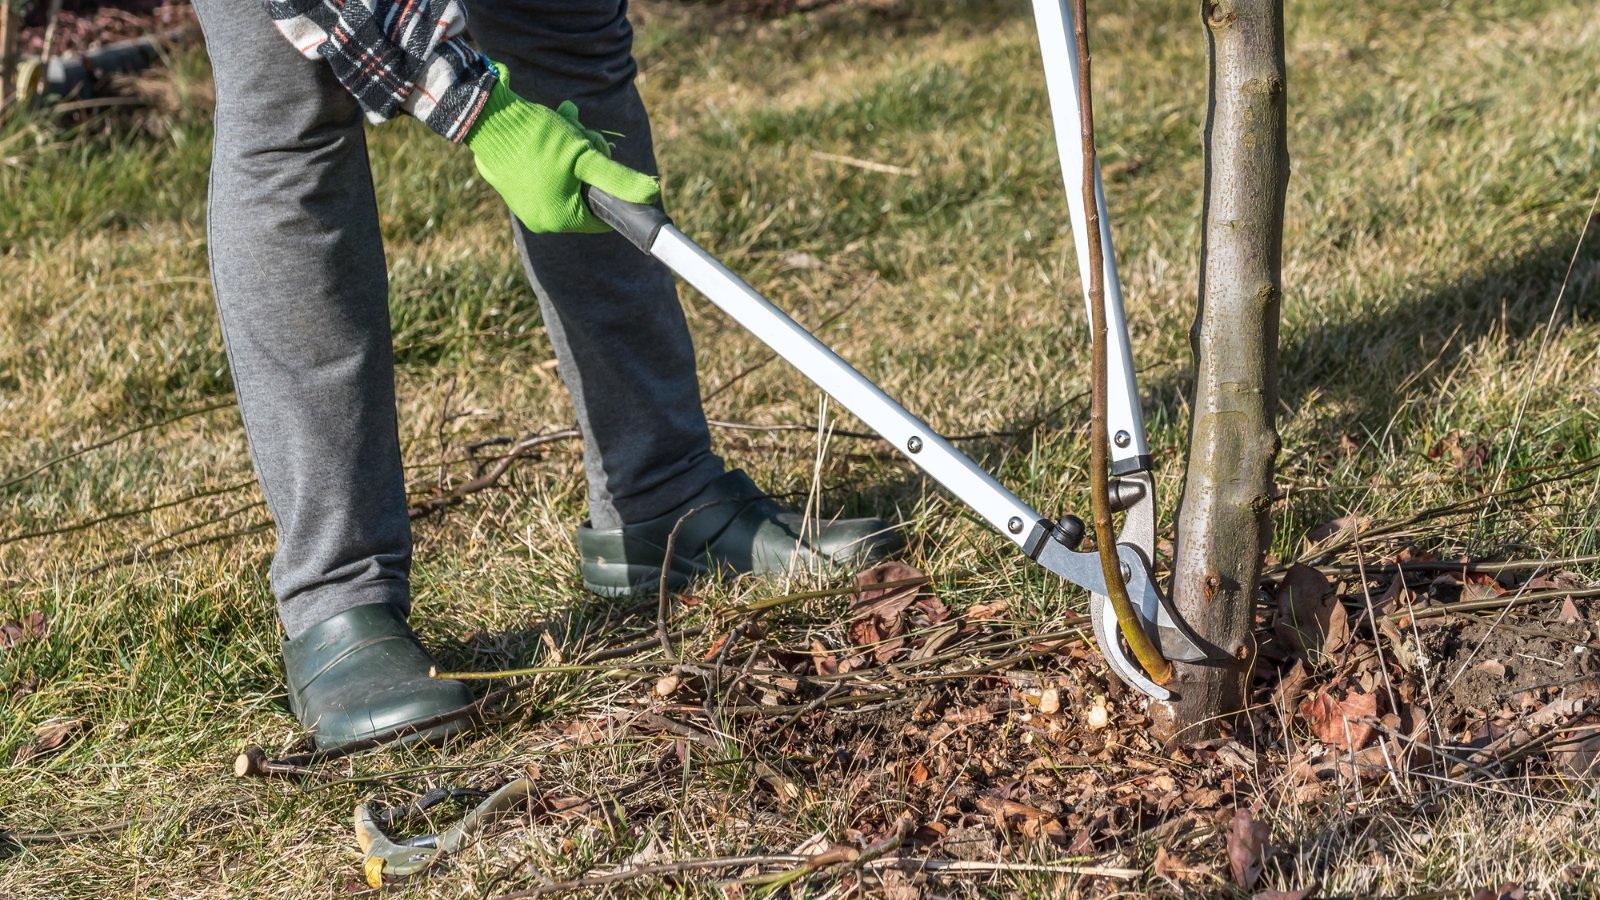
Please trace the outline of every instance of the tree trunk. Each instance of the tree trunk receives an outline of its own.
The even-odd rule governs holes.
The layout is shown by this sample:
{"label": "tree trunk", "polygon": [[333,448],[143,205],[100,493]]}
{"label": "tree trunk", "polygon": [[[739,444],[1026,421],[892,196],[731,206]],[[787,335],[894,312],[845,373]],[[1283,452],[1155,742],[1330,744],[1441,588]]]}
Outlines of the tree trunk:
{"label": "tree trunk", "polygon": [[1184,491],[1179,509],[1172,592],[1178,612],[1219,655],[1219,662],[1175,665],[1174,698],[1152,710],[1158,735],[1186,743],[1213,738],[1225,727],[1227,715],[1242,709],[1255,650],[1251,635],[1258,578],[1271,535],[1273,468],[1279,445],[1275,427],[1283,213],[1287,179],[1286,96],[1282,0],[1202,0],[1202,14],[1208,33],[1210,64],[1199,310],[1191,335],[1195,364],[1195,390]]}

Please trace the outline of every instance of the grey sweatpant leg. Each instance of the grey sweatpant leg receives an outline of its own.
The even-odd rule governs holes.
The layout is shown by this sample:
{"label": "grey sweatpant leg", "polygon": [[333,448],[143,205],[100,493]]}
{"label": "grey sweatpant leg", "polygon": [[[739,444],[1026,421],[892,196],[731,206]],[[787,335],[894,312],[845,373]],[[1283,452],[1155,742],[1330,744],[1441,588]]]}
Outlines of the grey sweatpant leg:
{"label": "grey sweatpant leg", "polygon": [[[584,463],[588,478],[590,522],[599,529],[650,519],[688,500],[724,471],[722,460],[711,453],[690,338],[670,272],[616,235],[533,235],[509,217],[556,353],[562,377],[574,400],[579,426],[585,436]],[[583,125],[612,136],[614,158],[636,169],[657,174],[650,124],[633,81],[636,72],[626,0],[466,0],[471,31],[486,54],[508,66],[514,91],[530,100],[553,107],[568,99],[578,104]]]}
{"label": "grey sweatpant leg", "polygon": [[[360,111],[323,63],[304,58],[279,35],[258,3],[241,0],[196,0],[217,82],[217,108],[208,229],[214,287],[234,381],[257,472],[279,535],[270,578],[290,638],[344,609],[377,601],[407,607],[411,541],[397,431],[386,273]],[[616,236],[518,236],[584,434],[592,518],[602,527],[653,516],[682,502],[721,473],[699,406],[692,347],[669,277]],[[631,84],[633,67],[623,8],[617,1],[503,0],[488,8],[512,23],[541,15],[569,53],[544,53],[533,29],[508,31],[499,44],[519,93],[546,100],[541,83],[574,97],[590,126],[624,132],[617,157],[653,172],[647,120]],[[438,141],[439,154],[467,152]],[[480,39],[493,26],[473,20]]]}

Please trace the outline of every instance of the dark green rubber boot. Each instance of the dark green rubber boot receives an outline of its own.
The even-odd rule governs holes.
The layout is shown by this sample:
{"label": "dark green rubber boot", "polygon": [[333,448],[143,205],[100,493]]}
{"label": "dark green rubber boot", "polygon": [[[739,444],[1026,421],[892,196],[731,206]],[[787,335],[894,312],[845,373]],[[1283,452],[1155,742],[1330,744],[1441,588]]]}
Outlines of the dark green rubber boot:
{"label": "dark green rubber boot", "polygon": [[[335,747],[469,705],[473,699],[470,689],[461,682],[429,678],[434,662],[397,608],[386,602],[353,607],[316,625],[297,638],[282,645],[291,709],[303,725],[312,732],[317,748]],[[426,741],[435,744],[468,726],[463,718],[407,737],[402,742]]]}
{"label": "dark green rubber boot", "polygon": [[[657,591],[665,567],[669,589],[679,590],[697,576],[861,568],[904,548],[904,537],[886,520],[874,518],[807,522],[802,514],[778,503],[761,491],[741,469],[722,475],[684,504],[655,519],[614,529],[594,529],[586,523],[576,531],[585,588],[604,597],[625,597]],[[670,538],[672,543],[670,561],[666,550]]]}

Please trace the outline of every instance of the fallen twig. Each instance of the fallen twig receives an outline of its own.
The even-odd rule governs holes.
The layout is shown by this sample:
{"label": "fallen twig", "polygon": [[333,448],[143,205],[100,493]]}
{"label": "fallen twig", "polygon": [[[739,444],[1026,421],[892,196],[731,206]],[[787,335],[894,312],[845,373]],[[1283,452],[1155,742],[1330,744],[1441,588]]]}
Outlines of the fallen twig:
{"label": "fallen twig", "polygon": [[252,478],[227,485],[203,489],[173,500],[132,509],[121,510],[65,525],[0,537],[0,545],[75,532],[119,520],[175,507],[201,499],[236,492],[256,485],[256,480]]}
{"label": "fallen twig", "polygon": [[[771,433],[788,432],[816,433],[822,430],[818,425],[803,423],[757,424],[713,419],[707,422],[711,427],[734,431]],[[974,432],[949,436],[944,439],[953,443],[984,440],[1017,438],[1027,433],[1027,429]],[[883,436],[877,433],[834,429],[830,428],[827,432],[829,436],[865,440],[883,440]]]}
{"label": "fallen twig", "polygon": [[106,96],[59,102],[52,107],[52,111],[61,114],[113,108],[140,108],[150,106],[151,102],[149,98],[132,96]]}
{"label": "fallen twig", "polygon": [[813,150],[810,155],[820,161],[837,163],[876,173],[903,176],[915,176],[921,174],[919,169],[878,162],[837,154]]}
{"label": "fallen twig", "polygon": [[[430,677],[443,680],[478,681],[529,677],[558,674],[597,674],[601,677],[613,676],[648,677],[656,673],[640,669],[594,664],[563,664],[561,665],[539,666],[484,672],[461,671],[457,672],[441,672],[436,669],[430,670]],[[636,665],[666,668],[677,664],[669,661],[642,661]]]}
{"label": "fallen twig", "polygon": [[[1401,574],[1405,572],[1438,572],[1495,575],[1507,572],[1544,569],[1600,563],[1600,554],[1538,559],[1529,558],[1500,561],[1481,561],[1471,562],[1443,560],[1409,560],[1399,565],[1366,565],[1363,571],[1369,576],[1383,576]],[[1355,572],[1359,568],[1354,562],[1329,564],[1313,567],[1322,574],[1334,575]]]}
{"label": "fallen twig", "polygon": [[146,431],[162,427],[196,416],[234,406],[234,401],[223,402],[174,415],[170,417],[131,428],[110,437],[48,460],[30,470],[0,482],[0,490],[4,490],[29,479],[55,466],[98,449],[104,448],[133,435]]}
{"label": "fallen twig", "polygon": [[325,772],[281,761],[271,760],[261,748],[253,746],[245,748],[236,758],[232,769],[236,778],[254,777],[332,779],[343,778],[336,773]]}
{"label": "fallen twig", "polygon": [[[581,657],[581,663],[592,664],[603,661],[627,657],[643,651],[659,646],[659,636],[653,636],[622,646],[597,650]],[[683,640],[699,636],[709,629],[707,625],[697,625],[673,632],[668,636],[672,640]]]}
{"label": "fallen twig", "polygon": [[[862,705],[873,703],[908,699],[902,691],[882,691],[865,694],[850,695],[832,698],[820,703],[815,702],[804,704],[724,706],[718,708],[718,712],[725,715],[762,717],[820,708],[835,708]],[[700,707],[675,706],[667,707],[667,711],[678,712],[700,712]]]}
{"label": "fallen twig", "polygon": [[[436,673],[433,677],[463,680],[490,680],[538,675],[588,672],[629,671],[624,667],[598,665],[603,661],[622,658],[663,645],[659,633],[655,636],[618,647],[598,650],[582,657],[580,662],[554,666],[542,666],[486,672],[450,673]],[[796,602],[858,593],[870,589],[876,590],[925,585],[931,582],[925,576],[865,586],[852,585],[836,588],[797,592],[738,605],[726,611],[731,615],[758,614]],[[705,624],[669,632],[667,646],[672,647],[672,641],[699,636],[709,628]],[[634,661],[633,665],[644,666],[676,665],[675,659],[664,661]],[[1051,635],[1046,635],[1022,640],[1048,639]],[[763,673],[781,675],[795,677],[788,673]]]}
{"label": "fallen twig", "polygon": [[804,861],[804,857],[793,854],[763,854],[686,860],[627,867],[613,872],[585,876],[567,881],[550,883],[500,896],[494,900],[524,900],[552,894],[564,894],[584,888],[598,887],[635,879],[697,871],[765,865],[790,864]]}
{"label": "fallen twig", "polygon": [[1600,469],[1600,456],[1587,458],[1565,471],[1547,477],[1536,479],[1518,487],[1499,489],[1467,499],[1429,508],[1398,522],[1371,528],[1340,542],[1324,547],[1315,547],[1294,559],[1285,561],[1264,574],[1264,578],[1281,575],[1296,563],[1310,564],[1314,561],[1331,559],[1353,548],[1357,537],[1370,543],[1374,538],[1396,536],[1414,525],[1452,515],[1465,515],[1479,512],[1496,502],[1509,501],[1519,495],[1530,493],[1538,488],[1562,482]]}
{"label": "fallen twig", "polygon": [[1420,609],[1397,610],[1384,614],[1383,618],[1394,620],[1410,619],[1417,620],[1436,618],[1461,613],[1489,611],[1521,606],[1540,601],[1549,600],[1600,596],[1600,587],[1594,588],[1541,591],[1506,595],[1482,600],[1466,601]]}
{"label": "fallen twig", "polygon": [[1557,721],[1551,721],[1542,726],[1525,724],[1512,727],[1502,735],[1469,756],[1448,771],[1448,778],[1461,778],[1473,770],[1486,770],[1491,767],[1504,765],[1535,752],[1560,733],[1560,726],[1568,721],[1580,720],[1600,709],[1600,701],[1591,701]]}
{"label": "fallen twig", "polygon": [[952,872],[979,872],[992,873],[1009,872],[1047,874],[1067,874],[1122,879],[1134,879],[1144,875],[1144,870],[1128,868],[1069,864],[1041,864],[905,858],[893,857],[864,864],[864,869],[877,869],[896,868],[905,871]]}
{"label": "fallen twig", "polygon": [[863,850],[841,845],[807,857],[804,864],[789,870],[770,875],[738,880],[738,884],[763,886],[762,896],[769,896],[788,885],[828,868],[841,864],[848,864],[851,871],[856,871],[898,849],[906,838],[915,828],[915,823],[908,815],[902,815],[895,823],[894,832]]}
{"label": "fallen twig", "polygon": [[673,558],[676,542],[683,525],[693,517],[712,507],[725,503],[747,503],[774,496],[769,494],[762,494],[753,496],[713,501],[693,508],[684,513],[674,524],[668,536],[664,550],[664,562],[658,583],[656,631],[658,643],[670,658],[676,654],[666,623],[670,615],[670,601],[673,594],[668,588],[672,571],[670,563]]}
{"label": "fallen twig", "polygon": [[576,427],[548,433],[536,433],[521,439],[488,470],[448,492],[439,493],[410,505],[409,516],[413,520],[425,517],[446,508],[459,504],[466,497],[496,485],[510,468],[536,448],[554,442],[581,438],[581,433]]}
{"label": "fallen twig", "polygon": [[0,849],[10,845],[23,846],[62,845],[85,839],[104,837],[121,833],[131,827],[135,821],[132,817],[97,825],[65,830],[44,832],[15,832],[0,830]]}
{"label": "fallen twig", "polygon": [[[727,753],[730,749],[727,741],[719,735],[705,732],[664,716],[646,713],[642,720],[651,725],[695,743],[709,750],[720,753]],[[748,758],[765,782],[784,803],[791,802],[800,796],[799,788],[767,763],[752,755]]]}
{"label": "fallen twig", "polygon": [[[245,507],[221,516],[179,529],[117,556],[106,559],[76,573],[81,577],[91,576],[116,567],[141,561],[152,562],[169,558],[185,551],[236,538],[244,537],[264,531],[272,526],[271,520],[264,520],[242,528],[197,539],[153,553],[148,550],[171,538],[209,525],[220,523],[250,507]],[[263,505],[259,501],[249,506]]]}
{"label": "fallen twig", "polygon": [[[100,838],[123,833],[140,821],[137,815],[100,824],[78,828],[37,832],[16,832],[0,829],[0,852],[9,846],[52,846],[68,844],[87,839]],[[255,802],[255,797],[243,797],[198,808],[188,813],[186,821],[192,820],[200,816],[230,811]]]}
{"label": "fallen twig", "polygon": [[[553,882],[500,896],[494,900],[523,900],[554,894],[566,894],[586,888],[602,887],[636,879],[720,869],[741,869],[753,866],[800,865],[798,878],[840,862],[849,862],[853,869],[864,871],[894,869],[911,872],[952,873],[1016,873],[1076,875],[1125,880],[1139,878],[1145,873],[1141,869],[1074,864],[989,862],[909,858],[896,856],[872,858],[873,851],[888,853],[900,846],[904,836],[898,833],[850,859],[847,853],[809,857],[793,854],[763,854],[687,860],[632,866],[608,873],[595,874],[560,882]],[[771,883],[763,880],[746,883]],[[780,888],[786,881],[773,885]]]}
{"label": "fallen twig", "polygon": [[790,604],[794,602],[860,593],[867,590],[885,590],[926,585],[932,581],[925,576],[915,577],[865,585],[852,584],[844,587],[795,592],[775,597],[743,604],[737,608],[737,612],[759,612]]}

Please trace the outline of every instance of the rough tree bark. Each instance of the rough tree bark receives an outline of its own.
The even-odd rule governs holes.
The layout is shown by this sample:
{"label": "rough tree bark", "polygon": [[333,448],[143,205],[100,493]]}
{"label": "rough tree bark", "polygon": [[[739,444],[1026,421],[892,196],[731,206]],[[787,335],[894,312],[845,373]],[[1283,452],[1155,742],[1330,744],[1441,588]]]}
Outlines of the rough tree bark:
{"label": "rough tree bark", "polygon": [[1226,661],[1204,664],[1175,664],[1172,701],[1156,704],[1154,723],[1162,737],[1186,743],[1215,737],[1228,715],[1243,708],[1249,670],[1253,663],[1252,614],[1263,557],[1270,540],[1274,464],[1279,446],[1275,425],[1283,212],[1288,172],[1283,0],[1202,0],[1210,57],[1199,310],[1191,335],[1195,364],[1195,389],[1184,490],[1179,508],[1172,591],[1177,610]]}

